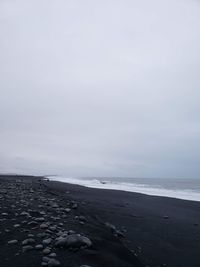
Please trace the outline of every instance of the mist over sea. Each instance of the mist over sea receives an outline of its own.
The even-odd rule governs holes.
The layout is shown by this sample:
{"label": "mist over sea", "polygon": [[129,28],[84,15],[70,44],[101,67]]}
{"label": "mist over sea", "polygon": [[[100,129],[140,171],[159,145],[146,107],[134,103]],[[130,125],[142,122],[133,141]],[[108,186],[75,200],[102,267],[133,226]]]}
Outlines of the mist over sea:
{"label": "mist over sea", "polygon": [[126,191],[131,192],[136,192],[145,194],[149,195],[153,195],[171,197],[181,199],[197,201],[200,201],[200,179],[193,179],[189,178],[187,179],[157,178],[132,178],[110,177],[79,177],[79,178],[59,176],[49,176],[48,178],[51,180],[59,181],[94,188],[109,189]]}

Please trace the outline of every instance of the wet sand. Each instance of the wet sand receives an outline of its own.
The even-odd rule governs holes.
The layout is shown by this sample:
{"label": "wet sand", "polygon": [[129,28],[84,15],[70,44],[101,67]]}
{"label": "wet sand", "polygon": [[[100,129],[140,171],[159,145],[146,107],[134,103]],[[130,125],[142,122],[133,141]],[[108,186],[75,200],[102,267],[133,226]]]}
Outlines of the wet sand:
{"label": "wet sand", "polygon": [[[151,196],[135,193],[111,190],[94,189],[58,182],[46,181],[39,177],[0,176],[0,267],[29,266],[60,266],[79,267],[85,264],[93,267],[108,266],[147,266],[196,267],[200,265],[200,202],[188,201],[162,197]],[[73,244],[66,240],[67,244],[60,246],[62,238],[68,239],[75,238]],[[79,233],[79,241],[76,240]]]}

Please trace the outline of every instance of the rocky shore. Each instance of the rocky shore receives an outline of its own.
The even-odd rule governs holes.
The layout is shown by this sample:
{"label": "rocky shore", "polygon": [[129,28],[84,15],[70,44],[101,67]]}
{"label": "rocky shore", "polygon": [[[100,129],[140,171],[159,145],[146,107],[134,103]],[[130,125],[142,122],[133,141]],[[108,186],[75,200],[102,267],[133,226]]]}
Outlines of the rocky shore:
{"label": "rocky shore", "polygon": [[56,182],[51,182],[42,177],[20,176],[0,176],[0,267],[7,267],[59,266],[68,267],[98,267],[102,266],[125,267],[140,267],[144,266],[154,267],[159,266],[184,267],[188,266],[193,267],[200,266],[200,203],[167,198],[147,196],[140,194],[108,190],[91,189],[79,186]]}
{"label": "rocky shore", "polygon": [[102,266],[143,266],[134,253],[124,246],[122,240],[124,236],[123,232],[108,222],[103,223],[94,218],[92,214],[82,215],[86,207],[84,202],[74,201],[68,193],[64,196],[48,189],[49,182],[39,177],[21,177],[1,177],[0,184],[0,267],[33,266],[46,266],[50,267],[59,266],[73,267]]}

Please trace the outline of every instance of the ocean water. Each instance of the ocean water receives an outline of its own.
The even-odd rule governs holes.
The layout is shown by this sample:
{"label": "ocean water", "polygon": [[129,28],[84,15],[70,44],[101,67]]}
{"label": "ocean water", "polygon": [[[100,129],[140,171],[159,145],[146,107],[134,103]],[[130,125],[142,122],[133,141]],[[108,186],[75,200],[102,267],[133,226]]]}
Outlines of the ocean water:
{"label": "ocean water", "polygon": [[81,177],[77,178],[60,176],[49,176],[48,178],[51,180],[64,182],[72,184],[76,184],[92,188],[110,189],[141,193],[149,195],[153,195],[170,197],[188,200],[200,201],[200,179],[183,179],[145,178],[130,178],[108,177],[110,178],[104,177]]}

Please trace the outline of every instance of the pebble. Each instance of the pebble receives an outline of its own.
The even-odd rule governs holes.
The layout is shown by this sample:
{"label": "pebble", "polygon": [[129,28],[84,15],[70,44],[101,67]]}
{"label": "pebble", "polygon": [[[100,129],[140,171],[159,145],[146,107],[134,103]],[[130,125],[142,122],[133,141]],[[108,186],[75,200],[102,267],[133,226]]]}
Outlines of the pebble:
{"label": "pebble", "polygon": [[66,208],[65,211],[66,212],[68,213],[72,210],[70,208]]}
{"label": "pebble", "polygon": [[46,239],[45,239],[42,241],[43,245],[49,245],[52,241],[52,239],[50,238]]}
{"label": "pebble", "polygon": [[51,249],[47,247],[47,248],[44,249],[43,252],[44,255],[47,255],[51,253]]}
{"label": "pebble", "polygon": [[48,265],[49,267],[60,266],[60,262],[58,260],[54,259],[50,259],[48,263]]}
{"label": "pebble", "polygon": [[30,214],[27,212],[24,211],[20,213],[20,216],[28,216],[29,218]]}
{"label": "pebble", "polygon": [[20,226],[20,224],[16,224],[15,223],[14,228],[19,228]]}
{"label": "pebble", "polygon": [[72,209],[77,209],[78,208],[78,204],[76,203],[75,202],[72,206]]}
{"label": "pebble", "polygon": [[23,246],[26,245],[35,243],[35,240],[31,238],[25,240],[23,240],[22,243]]}
{"label": "pebble", "polygon": [[28,245],[27,246],[23,246],[22,249],[23,252],[26,252],[34,249],[32,246]]}
{"label": "pebble", "polygon": [[50,253],[48,256],[52,258],[54,258],[58,255],[55,253]]}
{"label": "pebble", "polygon": [[45,223],[42,223],[40,226],[41,229],[45,229],[49,227],[49,224]]}
{"label": "pebble", "polygon": [[42,250],[43,249],[43,245],[41,244],[39,244],[35,246],[35,249],[38,250]]}
{"label": "pebble", "polygon": [[12,240],[8,241],[8,244],[12,245],[13,244],[17,244],[18,242],[18,240]]}

